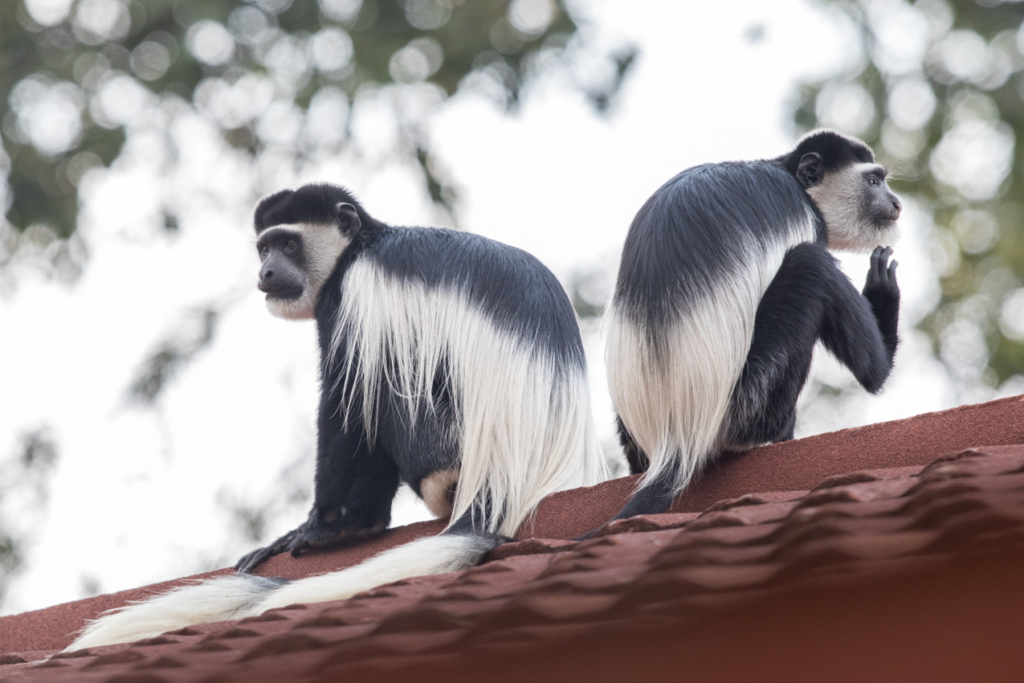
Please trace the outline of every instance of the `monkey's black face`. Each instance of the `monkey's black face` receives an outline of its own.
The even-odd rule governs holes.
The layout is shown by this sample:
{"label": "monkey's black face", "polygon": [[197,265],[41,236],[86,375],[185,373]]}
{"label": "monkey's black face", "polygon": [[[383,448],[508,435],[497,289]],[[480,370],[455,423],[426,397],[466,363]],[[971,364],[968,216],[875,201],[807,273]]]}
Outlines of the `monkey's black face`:
{"label": "monkey's black face", "polygon": [[292,301],[301,298],[307,283],[306,267],[302,236],[299,232],[278,228],[265,231],[257,241],[257,248],[262,264],[259,274],[259,289],[265,293],[268,300]]}
{"label": "monkey's black face", "polygon": [[259,236],[256,246],[262,262],[259,274],[259,289],[266,293],[267,306],[274,315],[288,319],[309,319],[315,317],[315,306],[320,290],[335,268],[340,257],[351,240],[335,224],[289,223],[266,228]]}
{"label": "monkey's black face", "polygon": [[888,187],[886,183],[886,171],[882,166],[872,165],[864,168],[859,169],[862,184],[861,193],[861,213],[866,222],[874,226],[877,230],[882,231],[892,228],[895,222],[899,218],[902,207],[900,200]]}
{"label": "monkey's black face", "polygon": [[877,246],[891,245],[897,236],[896,222],[902,210],[901,202],[886,184],[886,169],[873,162],[857,163],[822,173],[820,155],[809,152],[801,161],[798,170],[798,178],[824,217],[827,227],[829,248],[870,253]]}

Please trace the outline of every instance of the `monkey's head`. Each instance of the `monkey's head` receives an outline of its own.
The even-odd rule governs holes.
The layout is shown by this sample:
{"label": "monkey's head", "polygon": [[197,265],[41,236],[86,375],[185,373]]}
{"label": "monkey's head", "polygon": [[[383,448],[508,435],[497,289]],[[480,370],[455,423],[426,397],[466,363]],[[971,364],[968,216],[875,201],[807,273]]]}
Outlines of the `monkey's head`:
{"label": "monkey's head", "polygon": [[876,162],[872,150],[862,142],[829,130],[819,130],[810,133],[802,138],[793,152],[783,158],[784,165],[798,180],[824,217],[828,233],[828,247],[832,249],[869,252],[878,246],[889,246],[898,238],[898,231],[896,223],[902,208],[900,200],[888,187],[886,182],[887,170]]}
{"label": "monkey's head", "polygon": [[342,188],[326,184],[309,184],[294,190],[285,190],[261,199],[255,211],[254,224],[258,236],[256,246],[262,263],[259,273],[259,289],[265,293],[268,307],[273,314],[286,319],[307,319],[313,317],[316,302],[322,287],[333,271],[341,255],[359,232],[368,218],[351,195]]}

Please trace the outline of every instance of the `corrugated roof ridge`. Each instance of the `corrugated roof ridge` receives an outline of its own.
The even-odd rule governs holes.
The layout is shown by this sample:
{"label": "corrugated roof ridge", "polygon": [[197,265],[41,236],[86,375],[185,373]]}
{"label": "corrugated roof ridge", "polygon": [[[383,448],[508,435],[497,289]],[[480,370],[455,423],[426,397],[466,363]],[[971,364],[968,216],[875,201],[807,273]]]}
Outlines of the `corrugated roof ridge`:
{"label": "corrugated roof ridge", "polygon": [[107,680],[119,672],[146,672],[149,681],[190,680],[177,674],[217,671],[223,680],[262,680],[271,673],[266,667],[290,660],[293,680],[383,670],[400,660],[503,651],[555,638],[570,639],[600,628],[642,628],[693,620],[800,586],[837,585],[935,569],[959,555],[1024,544],[1024,446],[971,449],[939,458],[925,467],[872,471],[783,500],[751,498],[696,514],[647,516],[642,527],[623,525],[602,536],[578,543],[527,541],[507,545],[522,550],[460,573],[402,581],[341,602],[275,610],[244,623],[203,625],[139,643],[58,656],[41,666],[18,664],[2,668],[31,680]]}
{"label": "corrugated roof ridge", "polygon": [[[744,497],[756,491],[759,497],[776,496],[790,489],[809,489],[820,485],[835,487],[846,474],[881,468],[926,465],[942,454],[980,445],[1024,443],[1024,397],[1010,398],[830,433],[758,448],[744,456],[725,459],[714,465],[675,502],[672,512],[687,515],[704,512],[717,503],[728,507],[751,502]],[[626,477],[597,486],[554,494],[543,500],[533,520],[520,530],[520,538],[568,539],[592,529],[619,510],[635,485],[635,477]],[[147,591],[160,590],[201,576],[96,597],[1,619],[0,624],[14,631],[13,638],[4,638],[8,646],[0,649],[28,651],[67,645],[67,634],[104,610],[119,607],[129,600],[142,598]],[[259,569],[263,574],[296,578],[350,566],[382,550],[440,530],[442,522],[426,522],[393,529],[379,537],[331,551],[310,553],[297,560],[282,555],[272,559]],[[619,530],[656,529],[666,521],[641,518],[619,522]]]}

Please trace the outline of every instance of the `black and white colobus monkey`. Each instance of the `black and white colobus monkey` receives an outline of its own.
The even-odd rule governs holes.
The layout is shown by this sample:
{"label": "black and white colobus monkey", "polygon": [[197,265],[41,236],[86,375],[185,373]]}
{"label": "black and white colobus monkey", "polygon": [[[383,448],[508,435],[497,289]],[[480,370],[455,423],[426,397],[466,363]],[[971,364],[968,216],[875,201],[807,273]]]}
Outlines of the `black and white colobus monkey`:
{"label": "black and white colobus monkey", "polygon": [[[345,189],[317,183],[272,195],[260,201],[254,216],[262,264],[259,285],[273,314],[290,319],[315,318],[319,335],[321,384],[314,504],[306,522],[271,545],[241,558],[238,574],[177,589],[94,621],[71,648],[137,640],[191,624],[253,616],[273,607],[346,598],[379,585],[414,576],[453,571],[471,566],[513,534],[546,495],[562,488],[598,483],[605,477],[605,466],[592,421],[584,352],[573,308],[556,277],[528,253],[475,235],[440,229],[390,227],[372,218]],[[289,582],[253,576],[247,572],[273,554],[323,546],[386,529],[399,481],[406,481],[436,515],[452,520],[444,533],[391,549],[353,568]]]}
{"label": "black and white colobus monkey", "polygon": [[[632,473],[647,471],[635,495],[616,518],[664,511],[698,471],[716,454],[746,451],[757,445],[793,438],[797,397],[806,379],[817,339],[872,393],[879,391],[891,369],[897,344],[899,293],[889,245],[894,240],[901,203],[886,185],[886,172],[865,143],[823,129],[804,136],[793,151],[776,159],[701,165],[682,172],[657,190],[636,215],[626,240],[611,309],[607,355],[610,387]],[[827,249],[873,251],[864,293],[858,293]]]}

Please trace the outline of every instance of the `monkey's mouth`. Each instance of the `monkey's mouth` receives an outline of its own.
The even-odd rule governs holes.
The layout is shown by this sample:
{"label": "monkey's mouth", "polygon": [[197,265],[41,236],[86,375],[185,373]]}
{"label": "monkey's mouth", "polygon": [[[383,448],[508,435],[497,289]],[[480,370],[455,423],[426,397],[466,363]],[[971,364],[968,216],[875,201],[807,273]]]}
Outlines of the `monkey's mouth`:
{"label": "monkey's mouth", "polygon": [[894,206],[889,206],[885,212],[879,217],[879,222],[891,226],[898,220],[902,213],[901,209]]}
{"label": "monkey's mouth", "polygon": [[265,288],[261,282],[257,287],[266,294],[266,301],[277,300],[282,300],[286,301],[293,300],[300,298],[303,292],[303,288],[299,287]]}

